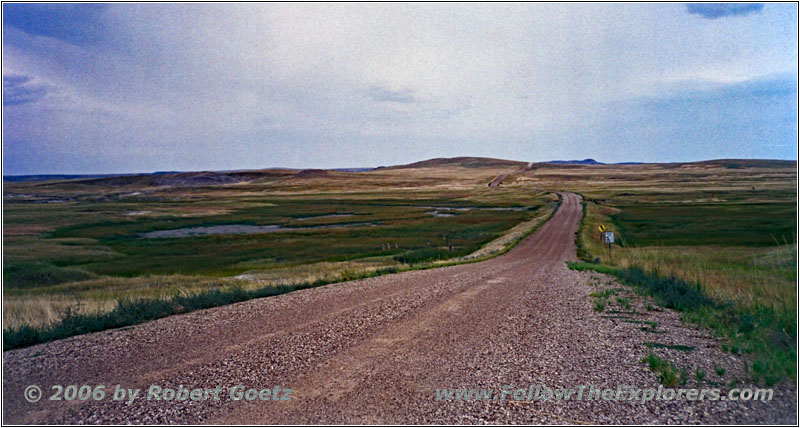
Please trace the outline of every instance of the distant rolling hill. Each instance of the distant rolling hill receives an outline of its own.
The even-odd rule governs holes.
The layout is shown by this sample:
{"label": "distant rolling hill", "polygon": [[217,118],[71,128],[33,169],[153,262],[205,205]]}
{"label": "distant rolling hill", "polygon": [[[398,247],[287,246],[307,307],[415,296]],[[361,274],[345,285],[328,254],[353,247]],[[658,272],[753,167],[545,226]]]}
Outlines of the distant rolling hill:
{"label": "distant rolling hill", "polygon": [[718,160],[713,160],[694,162],[688,162],[694,165],[721,166],[732,169],[745,168],[764,168],[787,167],[797,167],[797,161],[787,160],[754,159],[716,159]]}
{"label": "distant rolling hill", "polygon": [[3,182],[17,182],[38,181],[63,180],[97,178],[105,178],[125,176],[132,176],[137,174],[41,174],[37,175],[3,175]]}
{"label": "distant rolling hill", "polygon": [[3,182],[50,181],[70,181],[80,185],[141,186],[173,186],[188,187],[238,183],[238,182],[289,177],[297,173],[297,170],[279,169],[270,169],[266,170],[249,170],[216,172],[210,171],[188,172],[163,172],[136,174],[81,175],[58,174],[46,175],[4,176]]}
{"label": "distant rolling hill", "polygon": [[[579,160],[555,160],[531,164],[527,162],[483,157],[455,157],[451,158],[435,158],[408,164],[373,168],[352,168],[314,169],[303,170],[284,168],[272,168],[256,170],[210,171],[181,172],[177,171],[162,171],[151,173],[132,174],[128,173],[114,174],[63,174],[9,175],[3,176],[3,182],[58,181],[69,180],[81,185],[100,185],[123,186],[133,185],[150,186],[175,186],[184,187],[218,185],[260,180],[273,180],[292,177],[301,178],[316,176],[325,176],[329,171],[358,173],[379,170],[422,168],[437,168],[457,166],[468,168],[488,168],[513,170],[524,170],[531,165],[542,167],[561,165],[565,167],[575,167],[599,165],[636,165],[642,162],[624,162],[607,164],[590,158]],[[675,168],[685,165],[695,165],[711,167],[723,167],[732,169],[745,168],[766,168],[797,167],[797,160],[744,159],[718,159],[704,161],[665,163],[659,164]]]}
{"label": "distant rolling hill", "polygon": [[419,168],[435,168],[451,166],[459,166],[467,168],[524,168],[528,163],[526,162],[491,158],[475,157],[455,157],[451,158],[436,158],[403,165],[375,168],[378,169],[396,169]]}
{"label": "distant rolling hill", "polygon": [[555,160],[544,162],[543,163],[557,164],[580,165],[604,165],[604,163],[596,161],[596,160],[589,158],[582,160]]}
{"label": "distant rolling hill", "polygon": [[[702,165],[710,167],[743,168],[748,168],[759,167],[766,168],[787,167],[796,166],[798,161],[786,160],[754,159],[715,159],[715,160],[680,162],[654,163],[654,164],[669,165],[675,167],[683,165]],[[647,162],[627,162],[605,163],[589,158],[582,160],[557,160],[542,162],[542,164],[573,165],[637,165],[644,164]]]}

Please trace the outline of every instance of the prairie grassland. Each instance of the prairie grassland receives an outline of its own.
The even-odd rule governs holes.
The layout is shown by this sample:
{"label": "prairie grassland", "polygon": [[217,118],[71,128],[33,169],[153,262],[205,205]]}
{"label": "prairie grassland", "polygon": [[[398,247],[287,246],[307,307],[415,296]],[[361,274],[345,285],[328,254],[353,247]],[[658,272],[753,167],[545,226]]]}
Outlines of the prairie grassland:
{"label": "prairie grassland", "polygon": [[[523,187],[490,189],[485,185],[500,172],[518,165],[502,163],[498,166],[472,167],[445,164],[433,168],[381,169],[366,173],[279,170],[264,177],[226,185],[186,186],[184,173],[180,185],[153,184],[153,177],[125,177],[108,180],[75,180],[4,184],[4,329],[56,324],[66,316],[110,313],[122,302],[140,299],[164,299],[228,290],[256,291],[264,288],[329,283],[389,272],[477,260],[505,251],[525,234],[539,225],[552,213],[557,196]],[[174,238],[146,238],[147,232],[227,225],[261,226],[274,225],[286,228],[274,233],[209,235]]]}
{"label": "prairie grassland", "polygon": [[[242,173],[247,179],[227,184],[196,184],[197,175],[182,174],[172,177],[124,177],[111,180],[76,180],[4,184],[4,327],[16,329],[17,345],[55,338],[83,322],[95,329],[141,321],[116,312],[133,308],[151,318],[171,313],[170,304],[203,307],[321,284],[404,270],[478,260],[501,253],[539,225],[552,213],[555,189],[577,192],[588,201],[580,235],[582,257],[619,269],[636,268],[655,276],[672,276],[702,287],[704,295],[728,305],[686,318],[711,327],[729,340],[732,351],[752,352],[757,358],[753,373],[766,379],[793,377],[796,359],[796,163],[728,160],[680,164],[610,165],[590,166],[535,164],[530,171],[522,170],[526,163],[464,159],[426,161],[410,168],[386,168],[365,172],[274,170]],[[275,226],[290,228],[271,233],[152,239],[143,236],[149,232],[224,225]],[[609,258],[596,229],[602,223],[618,233],[619,242]],[[58,329],[37,332],[24,326],[58,326],[66,314],[74,317]],[[116,314],[114,319],[97,317],[85,322],[73,314]],[[499,173],[509,176],[498,189],[487,186]],[[167,304],[136,303],[143,298]]]}
{"label": "prairie grassland", "polygon": [[[780,379],[796,379],[797,293],[796,165],[765,167],[722,162],[701,164],[694,168],[684,166],[658,172],[654,166],[644,166],[651,174],[639,176],[633,165],[616,172],[613,177],[638,176],[637,180],[626,182],[609,179],[610,171],[593,171],[591,182],[572,185],[588,199],[580,233],[580,254],[584,260],[614,267],[619,272],[645,272],[644,278],[676,278],[691,287],[697,287],[715,303],[708,305],[698,305],[684,314],[685,318],[712,328],[728,341],[727,348],[732,352],[746,352],[754,355],[751,377],[772,383]],[[617,233],[616,242],[610,253],[597,228],[600,224]]]}
{"label": "prairie grassland", "polygon": [[400,271],[482,260],[505,252],[521,239],[545,222],[554,211],[555,205],[539,211],[531,220],[520,223],[472,253],[461,257],[432,260],[422,264],[412,265],[400,262],[389,256],[363,258],[336,262],[321,262],[274,268],[265,270],[251,270],[233,277],[218,277],[167,275],[147,275],[130,278],[124,277],[103,276],[79,281],[65,282],[50,286],[32,287],[22,289],[8,288],[4,294],[4,324],[6,328],[26,325],[41,326],[57,322],[69,311],[79,314],[105,313],[114,309],[119,301],[143,298],[162,299],[177,295],[188,295],[202,293],[212,289],[225,289],[238,288],[249,290],[271,286],[322,283],[332,283],[371,276],[380,271]]}
{"label": "prairie grassland", "polygon": [[[592,259],[599,258],[602,262],[623,268],[637,267],[662,275],[672,275],[689,282],[702,284],[712,297],[750,304],[779,305],[795,305],[797,273],[796,269],[797,253],[795,243],[769,246],[751,245],[713,245],[702,232],[691,230],[703,224],[695,223],[686,228],[689,235],[681,238],[686,241],[697,240],[699,245],[652,245],[638,246],[636,241],[626,240],[624,233],[620,234],[620,228],[612,219],[620,210],[614,207],[590,203],[586,204],[585,225],[581,232],[582,246]],[[610,254],[596,227],[601,224],[618,232],[616,238],[626,246],[614,245]],[[725,217],[705,218],[710,223],[726,222]],[[660,232],[659,225],[654,223],[653,235]],[[793,220],[790,214],[784,221],[791,225]],[[758,237],[753,240],[759,244],[762,238]],[[728,224],[737,223],[731,219]]]}

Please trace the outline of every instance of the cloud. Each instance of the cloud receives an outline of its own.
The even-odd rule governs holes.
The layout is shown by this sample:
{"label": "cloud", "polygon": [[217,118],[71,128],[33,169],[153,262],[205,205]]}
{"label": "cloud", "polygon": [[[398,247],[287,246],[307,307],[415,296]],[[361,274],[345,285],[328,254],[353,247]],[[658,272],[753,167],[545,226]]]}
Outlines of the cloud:
{"label": "cloud", "polygon": [[[617,143],[610,150],[626,149],[626,155],[641,159],[646,157],[679,160],[688,160],[720,158],[722,153],[735,158],[766,158],[791,159],[795,157],[798,132],[797,78],[793,75],[782,75],[703,90],[693,90],[664,97],[648,97],[610,106],[609,111],[617,117],[609,119],[615,126],[605,126],[597,133],[606,134],[600,138],[614,138]],[[680,146],[681,141],[696,143],[693,153],[694,159],[688,157]],[[640,141],[660,141],[661,145],[642,145]],[[784,145],[790,142],[795,142],[792,149]]]}
{"label": "cloud", "polygon": [[97,41],[101,38],[104,29],[102,23],[99,19],[102,13],[109,7],[105,4],[57,4],[3,3],[3,24],[13,26],[30,34],[50,37],[75,44],[79,44]]}
{"label": "cloud", "polygon": [[47,85],[33,83],[31,77],[22,75],[11,75],[3,75],[3,105],[8,106],[19,105],[37,102],[43,99],[48,95],[49,89]]}
{"label": "cloud", "polygon": [[[797,11],[794,4],[772,4],[755,19],[718,19],[713,26],[700,26],[688,19],[684,5],[595,3],[539,4],[259,3],[255,4],[115,3],[96,9],[59,4],[8,4],[3,4],[3,44],[4,104],[3,126],[5,148],[18,147],[18,157],[5,164],[9,173],[42,172],[45,164],[50,172],[95,172],[255,168],[267,166],[324,167],[402,163],[429,157],[472,155],[530,159],[597,156],[590,144],[551,144],[547,141],[593,120],[598,130],[615,129],[615,122],[597,117],[597,106],[635,97],[664,97],[690,88],[708,89],[784,72],[797,73]],[[688,154],[703,142],[698,140],[679,149]],[[611,136],[602,145],[615,147]],[[641,116],[642,123],[659,120]],[[655,138],[648,145],[664,142]]]}
{"label": "cloud", "polygon": [[701,15],[704,19],[715,19],[730,16],[744,15],[761,12],[765,5],[758,3],[700,3],[698,4],[686,4],[688,13]]}
{"label": "cloud", "polygon": [[373,87],[366,91],[369,98],[377,102],[387,102],[407,104],[411,104],[417,102],[414,91],[407,89],[397,91],[379,87]]}

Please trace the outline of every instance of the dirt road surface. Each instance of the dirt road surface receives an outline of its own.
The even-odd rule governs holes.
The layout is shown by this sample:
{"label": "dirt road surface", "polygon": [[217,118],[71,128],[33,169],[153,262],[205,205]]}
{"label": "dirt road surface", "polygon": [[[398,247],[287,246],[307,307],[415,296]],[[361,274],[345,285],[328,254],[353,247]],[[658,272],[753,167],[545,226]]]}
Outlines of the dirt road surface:
{"label": "dirt road surface", "polygon": [[[509,253],[485,262],[397,274],[338,284],[161,319],[138,326],[82,336],[3,353],[3,422],[8,423],[179,423],[338,424],[361,423],[415,424],[424,423],[721,423],[796,422],[796,386],[776,387],[773,402],[709,401],[647,402],[588,400],[514,401],[510,395],[505,400],[448,401],[436,399],[436,389],[467,388],[502,390],[508,384],[520,389],[538,384],[552,388],[580,386],[658,388],[657,379],[640,360],[646,353],[646,334],[634,324],[616,322],[591,310],[592,274],[569,271],[564,262],[575,257],[574,238],[582,211],[577,195],[563,193],[563,204],[550,221]],[[726,358],[737,364],[734,356],[713,354],[719,347],[707,333],[682,326],[676,315],[664,310],[662,325],[699,348],[692,358]],[[147,390],[152,384],[167,388],[221,388],[220,400],[186,401],[147,401]],[[99,401],[50,401],[51,385],[106,385],[106,397]],[[237,385],[259,389],[292,389],[289,401],[231,401],[228,390]],[[131,404],[111,400],[116,386],[144,389]],[[31,384],[44,389],[43,399],[33,404],[24,399],[23,391]]]}
{"label": "dirt road surface", "polygon": [[509,174],[499,174],[489,185],[489,187],[497,187],[507,178]]}

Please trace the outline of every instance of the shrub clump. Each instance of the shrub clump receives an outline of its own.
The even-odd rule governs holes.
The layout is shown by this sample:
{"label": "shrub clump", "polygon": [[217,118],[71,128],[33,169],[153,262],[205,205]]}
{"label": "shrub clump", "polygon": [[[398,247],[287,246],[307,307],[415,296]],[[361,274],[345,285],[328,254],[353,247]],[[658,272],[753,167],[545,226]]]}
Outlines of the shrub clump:
{"label": "shrub clump", "polygon": [[42,262],[21,262],[17,263],[11,263],[3,269],[3,283],[5,287],[14,288],[22,288],[53,285],[68,282],[87,280],[95,277],[94,273],[71,267],[59,267],[50,263]]}

